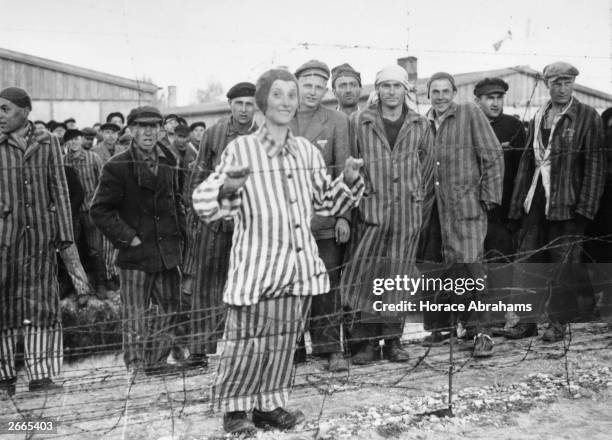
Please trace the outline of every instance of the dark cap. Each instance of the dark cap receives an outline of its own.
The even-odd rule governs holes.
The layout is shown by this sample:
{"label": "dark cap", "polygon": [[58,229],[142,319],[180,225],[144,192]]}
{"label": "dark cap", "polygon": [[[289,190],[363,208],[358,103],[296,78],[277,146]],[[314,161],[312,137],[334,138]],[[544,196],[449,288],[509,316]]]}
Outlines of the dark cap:
{"label": "dark cap", "polygon": [[186,120],[182,117],[179,116],[177,119],[177,120],[179,124],[179,125],[183,125],[188,126],[188,124]]}
{"label": "dark cap", "polygon": [[335,82],[339,77],[346,76],[352,77],[356,79],[360,87],[362,86],[360,73],[355,70],[348,63],[344,63],[335,67],[331,69],[332,83],[333,88]]}
{"label": "dark cap", "polygon": [[201,127],[205,129],[206,129],[206,125],[204,122],[200,121],[194,123],[192,123],[189,128],[191,132],[192,131],[197,127]]}
{"label": "dark cap", "polygon": [[50,130],[51,131],[53,132],[54,131],[58,128],[64,128],[64,130],[68,130],[68,129],[65,123],[61,122],[56,122]]}
{"label": "dark cap", "polygon": [[161,123],[164,119],[160,111],[156,108],[152,106],[143,106],[132,109],[130,112],[127,119],[128,125],[131,125],[137,122],[150,123]]}
{"label": "dark cap", "polygon": [[164,124],[168,122],[169,120],[173,120],[173,119],[177,121],[178,123],[179,119],[179,116],[175,114],[169,114],[164,117],[163,122]]}
{"label": "dark cap", "polygon": [[65,133],[63,137],[63,142],[67,142],[80,136],[83,136],[83,132],[79,130],[75,129],[68,129]]}
{"label": "dark cap", "polygon": [[550,80],[554,80],[558,78],[563,77],[574,78],[579,75],[579,70],[572,65],[566,62],[559,61],[548,65],[544,67],[543,72],[543,76],[546,81]]}
{"label": "dark cap", "polygon": [[181,124],[176,127],[174,132],[176,136],[188,137],[190,133],[189,127]]}
{"label": "dark cap", "polygon": [[110,122],[113,117],[118,117],[121,119],[122,123],[125,123],[125,119],[124,115],[120,112],[112,112],[108,114],[106,118],[106,122]]}
{"label": "dark cap", "polygon": [[84,127],[81,131],[85,137],[92,137],[96,136],[97,133],[96,130],[91,127]]}
{"label": "dark cap", "polygon": [[330,75],[330,71],[328,66],[324,63],[318,60],[310,60],[299,67],[295,72],[295,77],[300,78],[301,76],[314,75],[319,76],[327,80],[329,79]]}
{"label": "dark cap", "polygon": [[47,129],[47,123],[43,122],[45,121],[40,120],[36,120],[35,122],[34,120],[34,124],[41,124],[45,126]]}
{"label": "dark cap", "polygon": [[118,132],[122,129],[119,126],[113,123],[105,123],[101,125],[100,130],[100,131],[109,130],[110,130]]}
{"label": "dark cap", "polygon": [[230,88],[226,95],[229,100],[240,97],[253,97],[255,94],[255,85],[249,82],[241,82],[236,84]]}
{"label": "dark cap", "polygon": [[76,123],[76,120],[72,117],[69,118],[65,120],[64,121],[65,124],[72,123]]}
{"label": "dark cap", "polygon": [[485,78],[477,83],[474,89],[474,95],[478,97],[479,96],[486,95],[494,93],[500,93],[504,94],[508,91],[509,86],[505,81],[500,78],[494,77],[496,78]]}
{"label": "dark cap", "polygon": [[0,97],[9,101],[21,108],[28,108],[32,109],[32,105],[30,97],[27,92],[23,89],[18,87],[9,87],[0,91]]}
{"label": "dark cap", "polygon": [[437,80],[445,79],[449,81],[454,91],[456,91],[457,90],[454,77],[450,74],[446,72],[437,72],[432,75],[429,79],[427,83],[427,96],[429,99],[430,95],[430,88],[432,83]]}

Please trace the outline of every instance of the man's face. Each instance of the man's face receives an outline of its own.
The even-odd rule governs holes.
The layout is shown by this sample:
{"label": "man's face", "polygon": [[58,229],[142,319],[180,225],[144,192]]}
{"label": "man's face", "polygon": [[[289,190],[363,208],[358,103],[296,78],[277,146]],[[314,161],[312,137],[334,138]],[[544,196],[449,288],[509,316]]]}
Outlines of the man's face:
{"label": "man's face", "polygon": [[361,88],[357,79],[351,76],[340,76],[335,80],[333,92],[342,107],[352,107],[358,104],[358,102],[361,92]]}
{"label": "man's face", "polygon": [[327,91],[327,80],[317,75],[306,75],[308,76],[303,76],[298,79],[299,84],[300,104],[303,108],[313,110],[319,107],[322,99]]}
{"label": "man's face", "polygon": [[114,130],[108,129],[106,129],[102,131],[103,142],[107,144],[111,145],[116,143],[118,138],[118,132]]}
{"label": "man's face", "polygon": [[266,120],[276,125],[285,126],[289,125],[295,114],[298,104],[298,89],[295,83],[291,81],[275,80],[272,85],[268,96],[266,113],[265,114]]}
{"label": "man's face", "polygon": [[131,127],[131,131],[135,144],[141,149],[149,151],[153,149],[156,144],[158,140],[158,134],[160,127],[160,123],[139,122],[135,122]]}
{"label": "man's face", "polygon": [[46,130],[46,126],[44,124],[40,123],[35,123],[34,125],[36,133],[37,132],[41,132],[45,130]]}
{"label": "man's face", "polygon": [[177,135],[174,141],[174,142],[177,147],[181,149],[185,149],[187,144],[189,141],[189,136],[187,136]]}
{"label": "man's face", "polygon": [[175,119],[169,119],[165,124],[165,129],[168,135],[169,134],[174,134],[174,131],[175,127],[179,125],[178,121]]}
{"label": "man's face", "polygon": [[[255,102],[254,97],[238,97],[230,100],[230,105],[232,116],[240,125],[250,125],[253,119],[255,110]],[[201,126],[196,129],[202,129],[202,133],[204,131]]]}
{"label": "man's face", "polygon": [[66,123],[68,129],[77,129],[77,125],[76,122],[70,122]]}
{"label": "man's face", "polygon": [[437,114],[443,114],[448,110],[456,94],[450,81],[446,79],[440,79],[432,82],[429,91],[431,104]]}
{"label": "man's face", "polygon": [[83,137],[83,148],[86,150],[88,150],[92,148],[93,146],[93,142],[95,138],[95,136],[93,135],[87,135]]}
{"label": "man's face", "polygon": [[552,103],[558,105],[564,105],[568,104],[571,99],[574,85],[574,78],[568,77],[561,77],[553,80],[547,81],[547,85]]}
{"label": "man's face", "polygon": [[119,127],[123,127],[123,125],[124,125],[122,120],[121,117],[117,116],[113,116],[110,120],[109,122],[114,124],[118,126]]}
{"label": "man's face", "polygon": [[[198,146],[201,141],[205,130],[205,128],[201,126],[197,126],[191,131],[191,135],[193,139],[197,142]],[[253,108],[253,112],[254,114],[254,110]]]}
{"label": "man's face", "polygon": [[71,139],[68,143],[67,141],[67,146],[70,151],[76,152],[80,150],[83,146],[83,137],[81,136],[76,136],[78,137]]}
{"label": "man's face", "polygon": [[53,130],[53,134],[54,134],[60,139],[62,139],[66,131],[62,126],[58,127]]}
{"label": "man's face", "polygon": [[403,84],[397,81],[384,81],[376,86],[379,95],[380,101],[382,106],[392,109],[402,106],[405,101],[406,89]]}
{"label": "man's face", "polygon": [[94,124],[92,128],[96,131],[97,134],[100,130],[101,124],[97,123],[95,124]]}
{"label": "man's face", "polygon": [[476,98],[476,102],[488,118],[492,119],[496,118],[501,114],[503,110],[504,99],[505,93],[497,92],[493,93],[482,95]]}

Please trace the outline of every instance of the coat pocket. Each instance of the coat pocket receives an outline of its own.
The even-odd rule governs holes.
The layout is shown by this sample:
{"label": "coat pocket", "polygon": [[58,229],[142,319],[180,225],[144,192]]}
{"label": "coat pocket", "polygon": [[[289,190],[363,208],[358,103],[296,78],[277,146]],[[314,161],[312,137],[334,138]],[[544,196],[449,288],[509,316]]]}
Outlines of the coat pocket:
{"label": "coat pocket", "polygon": [[458,220],[468,220],[480,218],[484,214],[483,209],[480,203],[478,193],[478,187],[470,185],[459,185],[454,191],[454,211],[455,215]]}
{"label": "coat pocket", "polygon": [[14,223],[12,217],[12,208],[7,205],[0,203],[0,236],[2,239],[0,243],[0,247],[8,247],[15,241],[16,237],[14,237],[15,230],[14,229]]}

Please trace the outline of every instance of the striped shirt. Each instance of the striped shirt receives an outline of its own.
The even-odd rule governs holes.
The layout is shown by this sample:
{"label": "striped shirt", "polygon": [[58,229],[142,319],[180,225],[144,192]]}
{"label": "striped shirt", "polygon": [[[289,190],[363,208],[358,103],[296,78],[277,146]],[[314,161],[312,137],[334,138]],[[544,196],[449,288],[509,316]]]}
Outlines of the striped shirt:
{"label": "striped shirt", "polygon": [[[329,281],[326,269],[318,254],[317,246],[309,226],[314,213],[318,215],[333,216],[358,205],[364,190],[363,180],[360,176],[350,189],[345,183],[343,173],[332,182],[326,171],[326,165],[320,152],[304,138],[293,136],[290,130],[284,145],[274,144],[265,125],[254,134],[240,137],[228,145],[215,172],[196,188],[193,195],[193,205],[197,214],[206,222],[233,216],[235,225],[227,282],[223,294],[224,302],[239,306],[256,304],[260,299],[278,297],[287,291],[296,296],[321,294],[329,291]],[[229,166],[242,166],[249,165],[252,171],[244,186],[230,198],[219,199],[219,190],[226,177],[224,171]]]}
{"label": "striped shirt", "polygon": [[84,150],[76,153],[69,151],[65,158],[65,164],[73,168],[77,174],[85,195],[83,204],[81,205],[80,210],[82,213],[88,211],[96,189],[98,184],[102,167],[102,161],[98,155],[90,151]]}

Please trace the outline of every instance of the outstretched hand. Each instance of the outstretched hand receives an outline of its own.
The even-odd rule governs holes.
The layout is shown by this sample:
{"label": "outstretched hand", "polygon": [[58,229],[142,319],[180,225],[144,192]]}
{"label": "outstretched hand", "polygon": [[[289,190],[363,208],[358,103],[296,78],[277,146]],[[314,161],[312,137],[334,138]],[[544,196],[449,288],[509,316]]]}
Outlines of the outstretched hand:
{"label": "outstretched hand", "polygon": [[224,196],[231,195],[238,191],[245,183],[251,171],[249,166],[231,166],[224,170],[226,177],[223,185],[220,190],[220,195]]}

